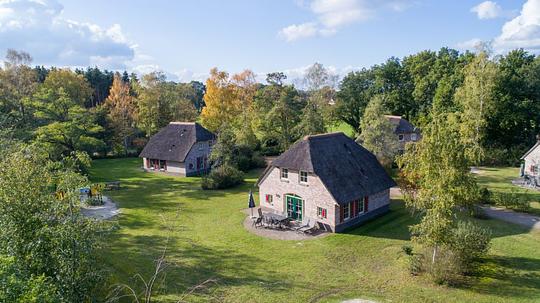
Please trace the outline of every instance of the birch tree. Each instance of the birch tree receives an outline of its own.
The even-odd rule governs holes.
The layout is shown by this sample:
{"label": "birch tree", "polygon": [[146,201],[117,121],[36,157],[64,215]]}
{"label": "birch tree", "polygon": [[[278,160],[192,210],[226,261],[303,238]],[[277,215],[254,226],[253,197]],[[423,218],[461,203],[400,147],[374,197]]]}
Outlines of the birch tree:
{"label": "birch tree", "polygon": [[494,99],[494,90],[496,86],[496,81],[495,83],[497,68],[494,62],[490,61],[486,52],[480,52],[473,61],[466,66],[464,83],[456,92],[455,99],[461,108],[461,124],[460,131],[464,144],[468,146],[466,152],[467,156],[471,159],[473,164],[478,164],[483,157],[483,150],[482,145],[488,116],[493,107]]}

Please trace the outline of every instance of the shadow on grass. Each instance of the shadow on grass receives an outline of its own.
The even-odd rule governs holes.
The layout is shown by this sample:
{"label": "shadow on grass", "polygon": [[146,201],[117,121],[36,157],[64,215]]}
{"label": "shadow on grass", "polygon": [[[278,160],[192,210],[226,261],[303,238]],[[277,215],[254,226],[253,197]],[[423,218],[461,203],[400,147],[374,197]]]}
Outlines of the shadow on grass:
{"label": "shadow on grass", "polygon": [[486,258],[484,262],[478,270],[472,277],[482,279],[477,283],[472,284],[468,288],[474,291],[485,294],[494,295],[511,298],[521,297],[522,298],[540,298],[540,259],[517,257],[511,257],[491,256]]}
{"label": "shadow on grass", "polygon": [[[154,261],[160,257],[165,247],[167,247],[166,260],[168,266],[162,278],[157,294],[175,297],[179,297],[185,293],[191,288],[209,279],[217,281],[207,291],[212,292],[223,287],[240,286],[251,286],[264,289],[268,293],[284,291],[293,287],[293,283],[285,276],[272,269],[272,264],[267,264],[263,273],[254,270],[268,261],[253,256],[224,248],[216,249],[195,243],[181,236],[168,237],[151,235],[153,236],[132,236],[128,238],[119,238],[114,241],[123,243],[108,250],[110,262],[115,262],[114,266],[117,271],[114,276],[131,277],[126,280],[118,281],[141,289],[142,285],[134,276],[139,273],[145,278],[151,277],[154,269]],[[204,296],[206,293],[197,293],[196,296]]]}

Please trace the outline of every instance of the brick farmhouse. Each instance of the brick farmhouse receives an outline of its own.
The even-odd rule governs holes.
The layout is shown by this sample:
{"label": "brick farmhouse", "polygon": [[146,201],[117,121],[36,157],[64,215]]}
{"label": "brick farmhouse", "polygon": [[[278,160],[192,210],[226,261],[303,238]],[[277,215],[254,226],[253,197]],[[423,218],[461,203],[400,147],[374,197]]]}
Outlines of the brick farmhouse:
{"label": "brick farmhouse", "polygon": [[295,144],[271,163],[258,180],[261,207],[286,215],[293,220],[313,223],[318,222],[335,232],[340,232],[347,228],[361,224],[367,220],[385,213],[389,210],[389,189],[396,184],[379,163],[374,155],[353,140],[342,133],[332,133],[320,135],[308,136]]}

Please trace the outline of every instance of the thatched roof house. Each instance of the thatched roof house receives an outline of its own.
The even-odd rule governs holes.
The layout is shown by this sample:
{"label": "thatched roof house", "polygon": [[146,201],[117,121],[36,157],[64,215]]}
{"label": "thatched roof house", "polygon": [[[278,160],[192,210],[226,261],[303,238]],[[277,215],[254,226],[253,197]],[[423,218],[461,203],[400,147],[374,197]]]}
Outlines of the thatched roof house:
{"label": "thatched roof house", "polygon": [[359,224],[370,218],[388,211],[389,201],[389,188],[396,185],[379,163],[374,155],[341,132],[321,135],[308,136],[294,145],[271,163],[259,180],[261,206],[285,213],[292,219],[305,221],[309,219],[323,223],[335,231],[340,231],[348,227]]}
{"label": "thatched roof house", "polygon": [[210,154],[215,135],[197,123],[193,122],[172,122],[153,136],[152,136],[139,156],[143,159],[143,166],[146,171],[158,171],[167,172],[189,176],[198,174],[208,170],[208,165],[207,160]]}

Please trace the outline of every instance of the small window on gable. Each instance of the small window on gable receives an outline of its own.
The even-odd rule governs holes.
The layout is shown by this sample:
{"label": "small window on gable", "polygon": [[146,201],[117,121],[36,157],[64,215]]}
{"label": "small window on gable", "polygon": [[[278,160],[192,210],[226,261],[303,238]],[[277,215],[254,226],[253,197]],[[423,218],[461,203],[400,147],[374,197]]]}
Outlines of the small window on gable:
{"label": "small window on gable", "polygon": [[300,183],[307,183],[308,181],[308,173],[304,171],[300,171],[299,178]]}
{"label": "small window on gable", "polygon": [[405,135],[401,134],[399,135],[398,136],[398,140],[400,141],[404,141],[404,136]]}
{"label": "small window on gable", "polygon": [[318,217],[323,218],[327,218],[327,212],[326,208],[318,207],[317,208],[317,213]]}
{"label": "small window on gable", "polygon": [[413,133],[412,135],[411,133],[411,140],[413,141],[417,141],[417,134]]}
{"label": "small window on gable", "polygon": [[282,168],[281,171],[281,178],[284,179],[288,179],[288,169],[284,168]]}
{"label": "small window on gable", "polygon": [[198,144],[198,148],[199,150],[203,150],[204,146],[204,143],[203,142],[199,142]]}

